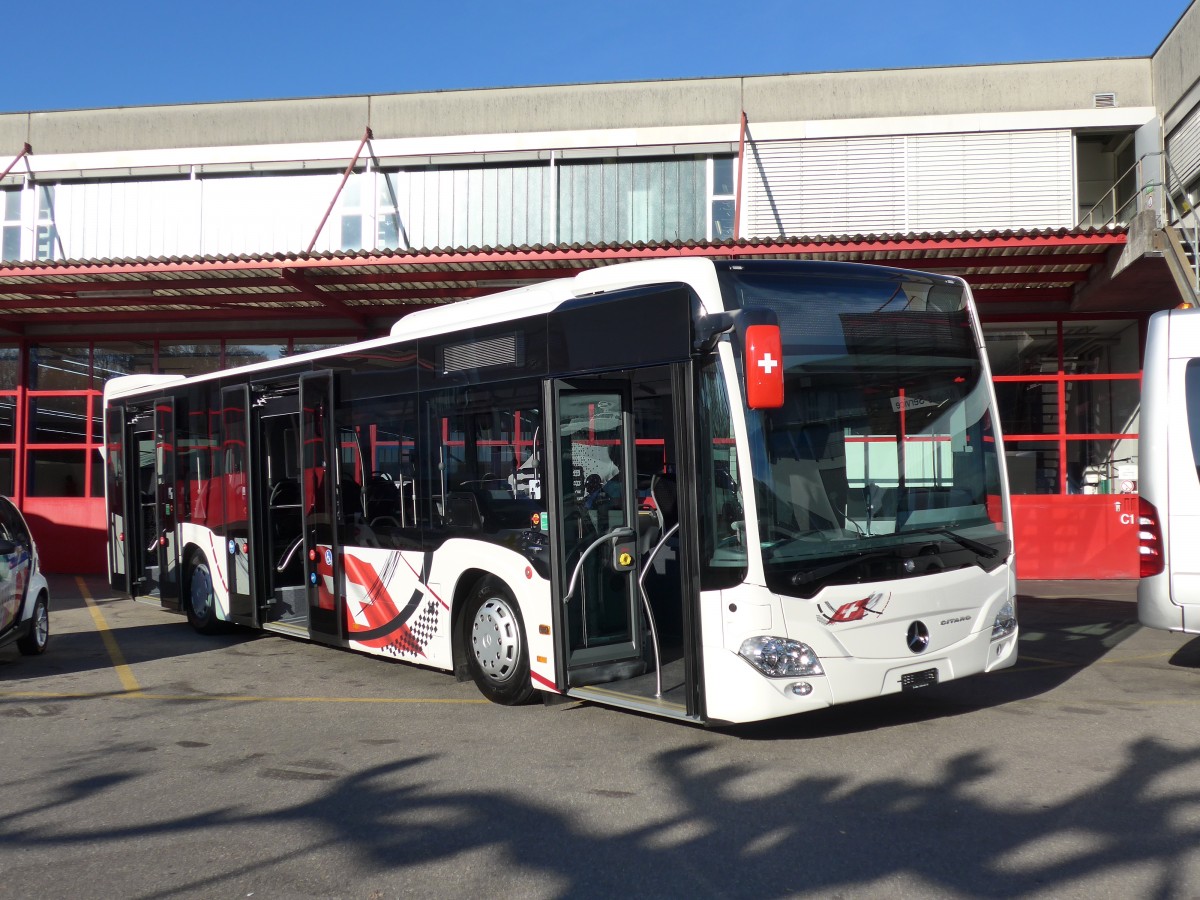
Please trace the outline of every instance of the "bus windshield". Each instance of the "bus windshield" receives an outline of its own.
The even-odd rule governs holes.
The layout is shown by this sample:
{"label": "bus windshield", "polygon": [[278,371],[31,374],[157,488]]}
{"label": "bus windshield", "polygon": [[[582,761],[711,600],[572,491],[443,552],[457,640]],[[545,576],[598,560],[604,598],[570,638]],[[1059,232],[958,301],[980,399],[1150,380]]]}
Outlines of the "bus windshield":
{"label": "bus windshield", "polygon": [[970,565],[991,570],[1005,561],[1010,549],[987,374],[976,342],[965,293],[957,281],[875,269],[865,274],[817,273],[803,279],[787,278],[766,268],[732,266],[724,274],[727,305],[773,309],[781,326],[784,357],[784,406],[747,412],[760,545],[768,588],[783,594],[810,598],[827,585],[913,577]]}

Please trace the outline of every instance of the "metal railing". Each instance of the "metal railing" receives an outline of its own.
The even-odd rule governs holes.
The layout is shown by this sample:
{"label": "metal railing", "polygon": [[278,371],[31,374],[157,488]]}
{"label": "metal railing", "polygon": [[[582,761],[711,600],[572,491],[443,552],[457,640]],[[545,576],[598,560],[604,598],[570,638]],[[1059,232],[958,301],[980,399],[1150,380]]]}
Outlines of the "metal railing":
{"label": "metal railing", "polygon": [[1165,152],[1155,151],[1142,156],[1114,182],[1101,198],[1077,223],[1077,227],[1102,227],[1127,225],[1138,212],[1153,212],[1157,228],[1171,229],[1178,238],[1190,273],[1189,278],[1191,289],[1200,297],[1200,216],[1193,206],[1182,180],[1172,166]]}

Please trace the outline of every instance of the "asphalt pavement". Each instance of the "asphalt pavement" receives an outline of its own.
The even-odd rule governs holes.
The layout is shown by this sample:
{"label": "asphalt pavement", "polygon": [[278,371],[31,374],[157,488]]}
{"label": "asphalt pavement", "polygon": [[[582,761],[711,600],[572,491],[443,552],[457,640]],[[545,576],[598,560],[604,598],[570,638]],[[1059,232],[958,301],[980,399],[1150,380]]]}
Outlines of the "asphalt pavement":
{"label": "asphalt pavement", "polygon": [[583,703],[508,709],[484,702],[473,687],[444,674],[275,636],[238,633],[209,638],[193,633],[181,617],[114,596],[98,578],[55,577],[49,652],[35,659],[0,651],[0,897],[355,897],[877,897],[1200,897],[1200,639],[1145,630],[1137,624],[1133,582],[1021,582],[1021,661],[1012,669],[798,717],[725,730],[703,729]]}

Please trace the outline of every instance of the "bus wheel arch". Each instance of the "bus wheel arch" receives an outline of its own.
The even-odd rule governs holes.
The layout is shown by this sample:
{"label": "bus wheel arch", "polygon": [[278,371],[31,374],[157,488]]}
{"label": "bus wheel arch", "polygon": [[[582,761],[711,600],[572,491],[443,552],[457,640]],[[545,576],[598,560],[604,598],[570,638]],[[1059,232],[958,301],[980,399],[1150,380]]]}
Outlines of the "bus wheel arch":
{"label": "bus wheel arch", "polygon": [[453,632],[458,636],[455,651],[456,672],[459,668],[460,654],[469,675],[484,696],[493,702],[503,705],[520,705],[529,701],[534,693],[530,675],[529,643],[521,614],[514,594],[501,579],[481,572],[478,577],[460,580],[460,589],[455,592],[457,626]]}
{"label": "bus wheel arch", "polygon": [[204,553],[199,547],[190,544],[185,547],[183,557],[185,561],[184,566],[183,600],[188,623],[200,634],[216,634],[225,630],[225,623],[220,620],[217,613],[215,587],[211,568]]}

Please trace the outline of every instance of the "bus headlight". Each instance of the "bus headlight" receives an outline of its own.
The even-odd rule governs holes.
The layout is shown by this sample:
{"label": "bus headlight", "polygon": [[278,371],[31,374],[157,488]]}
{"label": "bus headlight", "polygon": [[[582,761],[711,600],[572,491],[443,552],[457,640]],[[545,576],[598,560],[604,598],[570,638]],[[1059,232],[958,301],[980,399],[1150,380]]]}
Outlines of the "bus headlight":
{"label": "bus headlight", "polygon": [[755,636],[745,640],[740,647],[739,655],[766,676],[776,678],[823,675],[824,671],[814,651],[806,644],[796,641],[774,636]]}
{"label": "bus headlight", "polygon": [[1013,599],[1008,599],[997,614],[993,622],[991,640],[995,641],[1009,636],[1016,630],[1017,622]]}

